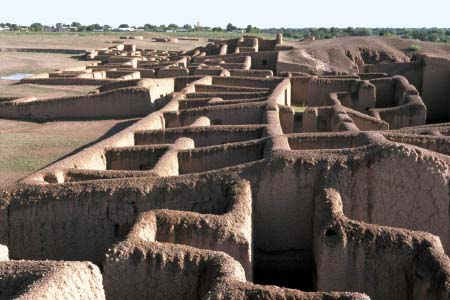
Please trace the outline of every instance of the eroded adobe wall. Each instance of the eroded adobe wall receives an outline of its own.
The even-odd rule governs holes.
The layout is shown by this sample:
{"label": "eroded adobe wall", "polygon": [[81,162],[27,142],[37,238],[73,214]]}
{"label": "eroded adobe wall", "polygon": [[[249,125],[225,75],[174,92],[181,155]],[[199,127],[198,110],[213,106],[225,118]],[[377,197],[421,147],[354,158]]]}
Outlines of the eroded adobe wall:
{"label": "eroded adobe wall", "polygon": [[120,148],[108,149],[105,154],[106,160],[106,170],[150,170],[156,164],[159,159],[169,148],[168,146],[156,147],[144,147],[128,147]]}
{"label": "eroded adobe wall", "polygon": [[365,70],[366,69],[371,72],[382,73],[386,73],[390,75],[390,76],[401,75],[407,78],[410,83],[413,84],[420,92],[422,89],[422,73],[423,63],[419,60],[420,61],[408,62],[395,62],[389,63],[385,62],[378,64],[371,65],[365,66]]}
{"label": "eroded adobe wall", "polygon": [[443,299],[448,299],[450,292],[448,286],[449,270],[448,265],[449,259],[444,253],[438,238],[430,234],[361,223],[348,219],[342,212],[342,200],[334,182],[335,174],[324,176],[322,181],[329,181],[324,185],[320,184],[316,195],[314,223],[314,253],[317,271],[317,287],[321,290],[355,291],[367,293],[373,300]]}
{"label": "eroded adobe wall", "polygon": [[254,197],[253,204],[254,267],[257,272],[288,271],[296,271],[308,276],[312,266],[312,214],[316,172],[315,163],[303,161],[294,162],[275,157],[272,163],[254,170],[252,190]]}
{"label": "eroded adobe wall", "polygon": [[370,83],[374,85],[376,89],[376,100],[375,104],[376,104],[375,108],[386,108],[390,107],[395,106],[395,84],[391,76],[390,78],[386,78],[376,79],[370,80]]}
{"label": "eroded adobe wall", "polygon": [[[327,105],[329,98],[329,94],[333,92],[337,93],[342,92],[348,92],[357,96],[353,97],[361,96],[360,102],[374,101],[375,95],[375,89],[369,84],[365,84],[362,81],[353,79],[331,79],[306,76],[291,77],[292,91],[292,103],[300,105],[305,104],[309,106],[322,106]],[[360,92],[364,89],[365,93]]]}
{"label": "eroded adobe wall", "polygon": [[366,222],[429,232],[440,237],[446,250],[450,250],[450,224],[448,206],[449,172],[446,160],[423,150],[413,149],[397,144],[398,145],[382,146],[384,155],[377,155],[377,150],[373,149],[360,158],[349,161],[347,165],[337,166],[335,171],[338,175],[339,191],[342,196],[344,214],[350,218]]}
{"label": "eroded adobe wall", "polygon": [[102,283],[102,276],[97,266],[87,262],[67,262],[45,261],[8,261],[0,263],[0,287],[2,291],[2,299],[22,299],[26,300],[39,299],[66,299],[70,300],[81,299],[104,300],[105,296]]}
{"label": "eroded adobe wall", "polygon": [[214,146],[202,149],[185,150],[178,153],[179,170],[180,174],[186,174],[203,172],[255,161],[263,159],[264,143],[260,141],[258,142],[250,142],[231,145],[218,146]]}
{"label": "eroded adobe wall", "polygon": [[450,59],[425,55],[423,59],[424,64],[423,68],[422,97],[424,102],[427,107],[427,119],[431,121],[447,120],[450,115],[449,100],[450,102]]}
{"label": "eroded adobe wall", "polygon": [[57,99],[39,100],[23,103],[3,103],[2,108],[0,111],[0,116],[4,118],[30,119],[35,120],[44,119],[49,120],[62,119],[95,118],[125,116],[142,116],[149,113],[152,107],[148,90],[144,89],[122,89],[97,95],[61,98]]}
{"label": "eroded adobe wall", "polygon": [[[190,181],[180,182],[175,188],[167,188],[164,181],[157,184],[151,179],[147,179],[138,187],[130,187],[122,186],[120,181],[107,182],[103,185],[76,184],[52,185],[25,189],[12,196],[11,203],[8,210],[9,214],[9,243],[10,255],[12,259],[47,259],[70,260],[86,260],[98,263],[102,261],[104,253],[117,241],[126,235],[140,212],[161,208],[216,214],[224,213],[229,203],[226,186],[214,181],[197,180],[196,184],[192,185]],[[29,199],[25,203],[20,199]]]}
{"label": "eroded adobe wall", "polygon": [[181,136],[193,139],[196,147],[202,147],[214,145],[258,139],[262,137],[264,126],[244,127],[235,126],[222,127],[204,127],[177,129],[178,128],[171,129],[167,129],[163,131],[142,131],[135,133],[135,145],[156,144],[161,144],[172,143]]}

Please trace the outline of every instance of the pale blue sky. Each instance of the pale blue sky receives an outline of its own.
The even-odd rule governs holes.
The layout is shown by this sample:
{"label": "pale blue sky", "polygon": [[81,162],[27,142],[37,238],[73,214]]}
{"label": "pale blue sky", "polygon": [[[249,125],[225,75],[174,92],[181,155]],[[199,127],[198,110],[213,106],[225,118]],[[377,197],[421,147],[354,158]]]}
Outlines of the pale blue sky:
{"label": "pale blue sky", "polygon": [[296,0],[261,0],[257,1],[235,0],[213,1],[197,0],[120,0],[96,0],[0,0],[0,22],[8,22],[26,25],[36,22],[48,24],[54,24],[58,22],[66,23],[77,21],[83,24],[99,23],[114,26],[124,23],[131,25],[141,25],[148,23],[156,25],[174,23],[181,25],[188,23],[193,25],[198,19],[203,26],[225,26],[229,22],[239,26],[245,26],[249,24],[264,28],[273,27],[338,27],[357,26],[372,27],[450,27],[450,0],[428,0],[424,1],[412,0],[408,1],[402,0]]}

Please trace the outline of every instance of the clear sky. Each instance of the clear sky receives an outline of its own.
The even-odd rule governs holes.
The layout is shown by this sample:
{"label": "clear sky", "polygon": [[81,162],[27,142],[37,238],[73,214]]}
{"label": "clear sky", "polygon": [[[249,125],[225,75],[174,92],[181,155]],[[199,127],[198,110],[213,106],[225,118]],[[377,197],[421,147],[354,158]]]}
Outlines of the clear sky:
{"label": "clear sky", "polygon": [[65,23],[77,21],[83,24],[91,24],[96,23],[117,26],[122,23],[126,23],[130,25],[143,25],[147,23],[155,25],[174,23],[179,25],[188,24],[193,24],[198,20],[202,26],[225,26],[229,22],[241,27],[251,24],[262,28],[277,27],[366,27],[443,27],[450,28],[450,0],[406,0],[298,0],[262,0],[256,1],[238,0],[210,1],[200,0],[108,0],[0,0],[0,22],[8,22],[28,25],[34,22],[38,22],[50,25],[58,22]]}

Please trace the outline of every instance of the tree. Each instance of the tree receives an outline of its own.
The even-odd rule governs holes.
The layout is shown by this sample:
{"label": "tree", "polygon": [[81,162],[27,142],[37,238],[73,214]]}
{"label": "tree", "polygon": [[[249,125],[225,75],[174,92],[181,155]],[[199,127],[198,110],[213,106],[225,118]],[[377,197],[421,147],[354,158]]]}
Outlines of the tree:
{"label": "tree", "polygon": [[246,33],[258,33],[262,31],[259,28],[255,27],[251,26],[253,25],[248,25],[246,29]]}
{"label": "tree", "polygon": [[72,27],[76,27],[77,29],[78,32],[82,26],[81,23],[77,22],[72,22],[71,25]]}
{"label": "tree", "polygon": [[30,30],[36,32],[42,32],[43,30],[43,25],[40,23],[34,23],[30,25]]}
{"label": "tree", "polygon": [[213,27],[212,30],[214,32],[223,32],[223,29],[220,27]]}
{"label": "tree", "polygon": [[149,24],[145,24],[144,26],[144,30],[146,31],[150,31],[151,32],[157,31],[157,29],[158,27],[154,25]]}
{"label": "tree", "polygon": [[233,31],[237,29],[238,28],[231,23],[228,23],[227,27],[226,25],[226,30],[229,32]]}
{"label": "tree", "polygon": [[192,31],[193,29],[193,27],[191,25],[187,24],[186,23],[183,27],[183,29],[184,29],[188,31]]}
{"label": "tree", "polygon": [[174,23],[170,24],[166,27],[170,30],[175,30],[179,29],[179,26],[176,24],[172,24]]}
{"label": "tree", "polygon": [[103,31],[106,32],[111,31],[112,27],[110,25],[106,25],[106,23],[103,27]]}
{"label": "tree", "polygon": [[121,28],[129,28],[128,24],[122,24],[118,27]]}

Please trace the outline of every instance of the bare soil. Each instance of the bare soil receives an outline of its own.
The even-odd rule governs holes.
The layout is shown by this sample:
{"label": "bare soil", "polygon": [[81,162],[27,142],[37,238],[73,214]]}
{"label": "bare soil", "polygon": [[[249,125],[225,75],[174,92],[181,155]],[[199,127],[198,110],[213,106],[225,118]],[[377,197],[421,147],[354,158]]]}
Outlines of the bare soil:
{"label": "bare soil", "polygon": [[283,61],[303,64],[310,67],[314,70],[321,71],[327,71],[332,70],[340,72],[351,72],[355,71],[355,64],[351,57],[356,57],[371,58],[365,63],[377,63],[383,61],[391,61],[400,62],[409,61],[415,53],[407,51],[409,46],[416,45],[420,47],[418,53],[429,53],[441,56],[450,56],[450,44],[425,42],[398,38],[374,37],[341,37],[343,38],[330,39],[326,40],[293,42],[286,43],[295,47],[292,51],[281,52],[280,59]]}

